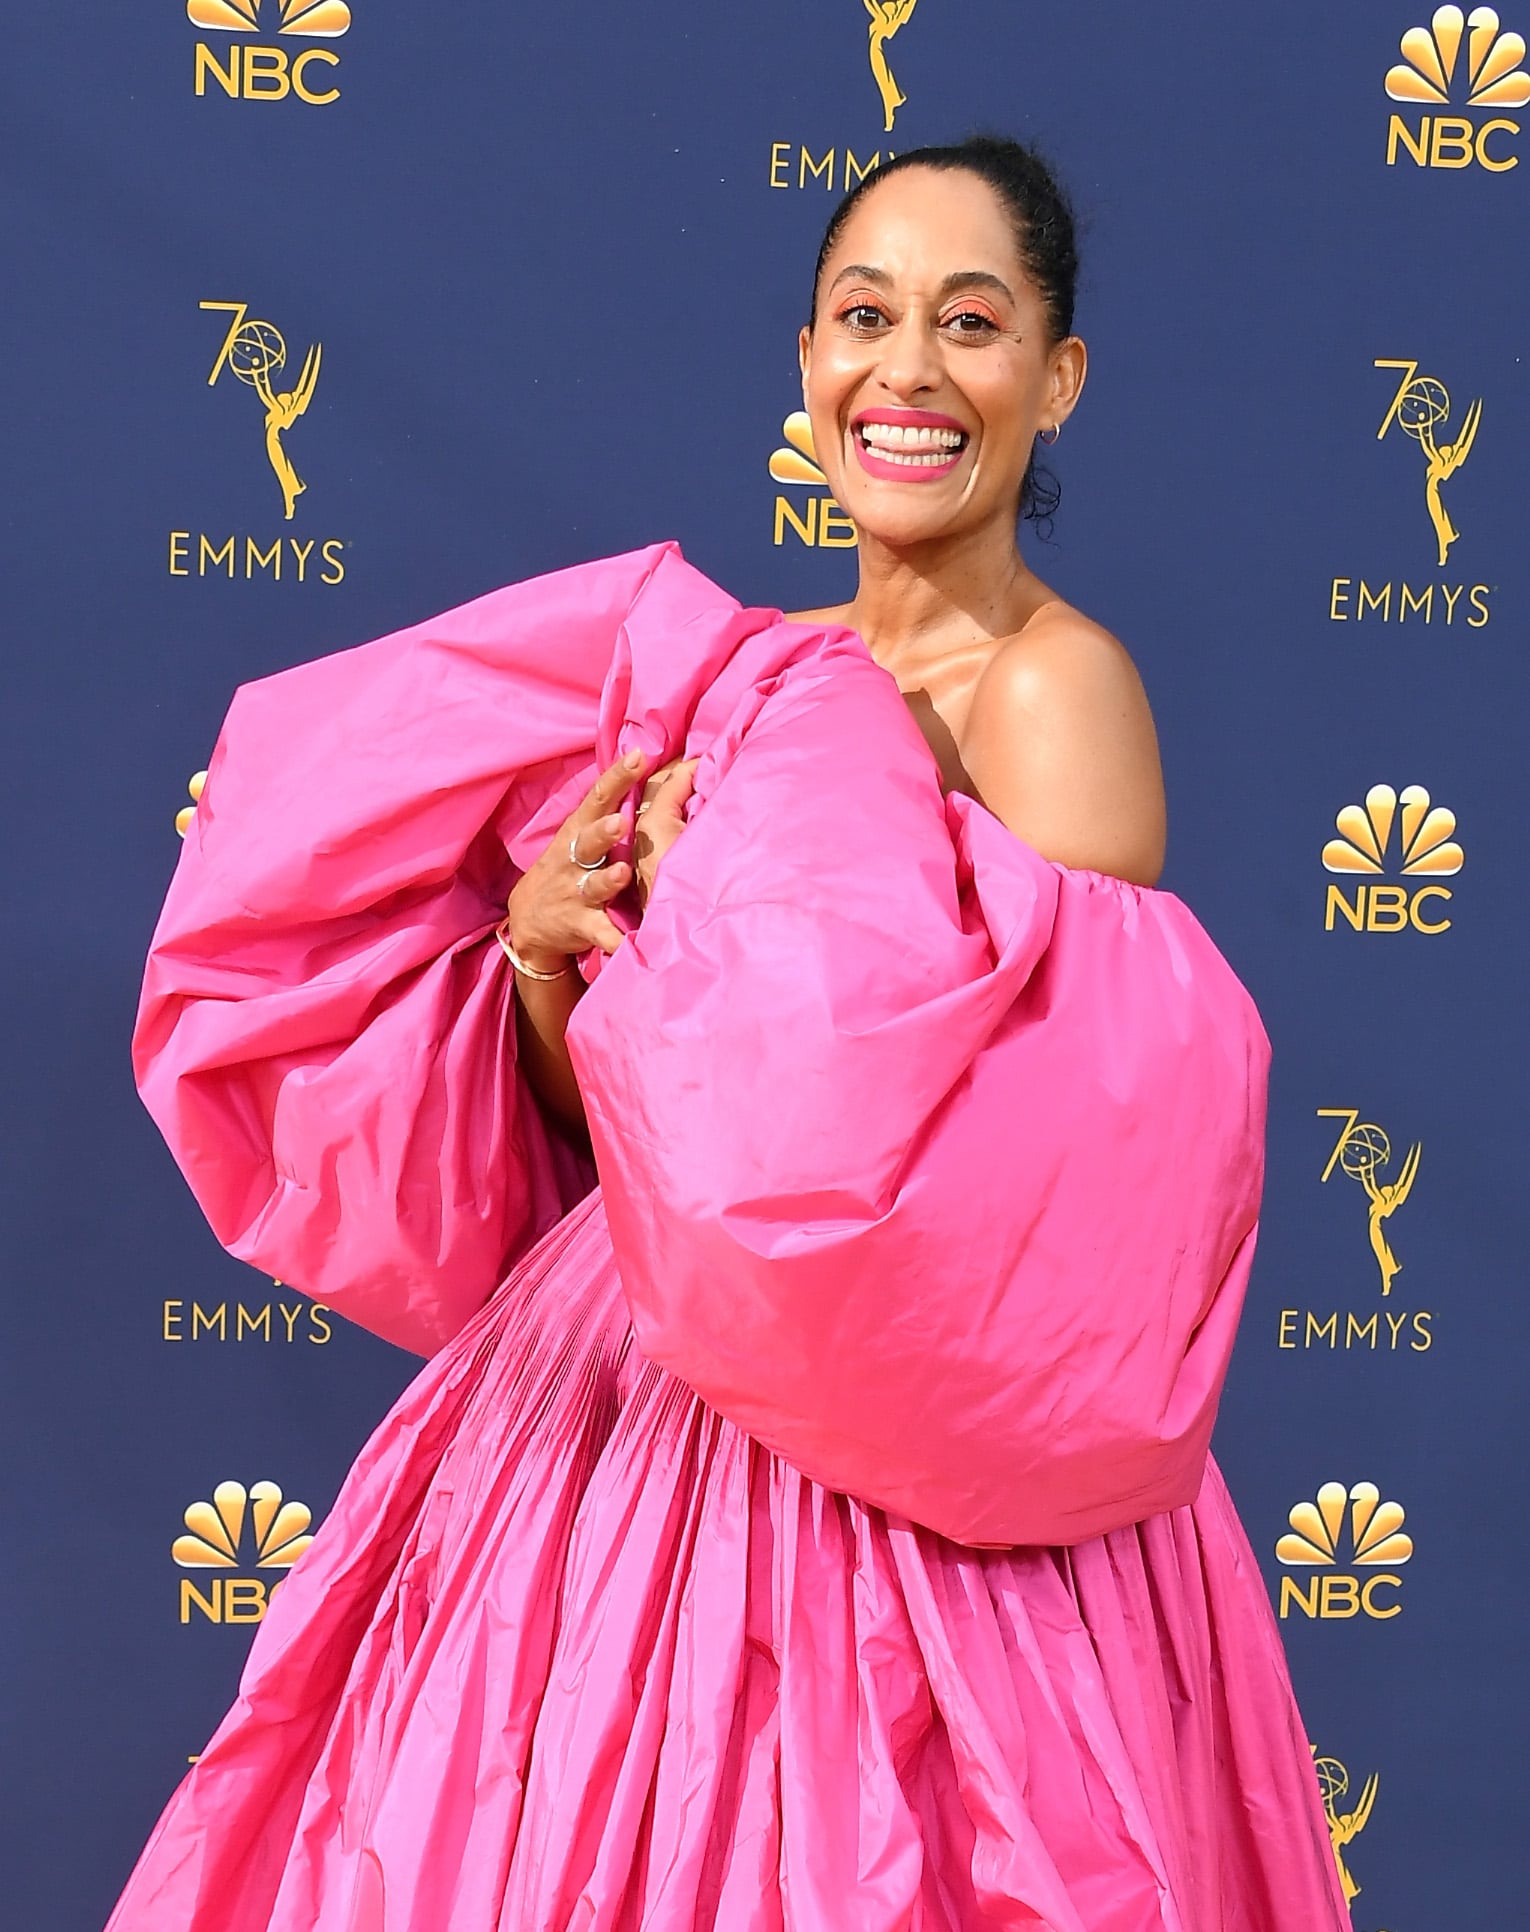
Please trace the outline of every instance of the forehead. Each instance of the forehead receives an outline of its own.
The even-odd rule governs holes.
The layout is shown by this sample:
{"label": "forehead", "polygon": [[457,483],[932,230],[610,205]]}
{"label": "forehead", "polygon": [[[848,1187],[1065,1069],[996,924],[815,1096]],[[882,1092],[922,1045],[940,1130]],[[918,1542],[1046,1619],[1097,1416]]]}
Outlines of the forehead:
{"label": "forehead", "polygon": [[954,273],[979,269],[998,275],[1019,295],[1026,279],[1009,212],[989,184],[969,171],[914,167],[894,173],[866,192],[850,214],[825,264],[826,284],[848,262],[877,266],[896,281],[937,282]]}

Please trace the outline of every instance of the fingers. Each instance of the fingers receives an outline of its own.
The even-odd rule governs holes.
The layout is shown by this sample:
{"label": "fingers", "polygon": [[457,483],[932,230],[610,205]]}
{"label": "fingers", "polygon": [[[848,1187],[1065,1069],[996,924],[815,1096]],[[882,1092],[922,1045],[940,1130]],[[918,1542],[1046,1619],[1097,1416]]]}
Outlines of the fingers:
{"label": "fingers", "polygon": [[658,865],[685,828],[684,806],[693,789],[693,778],[701,759],[697,757],[676,762],[640,807],[634,830],[634,853],[639,897],[645,907],[655,881]]}
{"label": "fingers", "polygon": [[671,804],[677,795],[682,800],[689,793],[691,780],[700,761],[700,756],[687,759],[674,759],[648,773],[644,781],[643,796],[638,808],[639,813],[648,811],[661,797]]}
{"label": "fingers", "polygon": [[684,824],[684,803],[692,792],[694,774],[700,758],[693,758],[675,765],[645,800],[641,809],[645,815],[646,828],[651,832],[657,823],[652,814],[679,824]]}
{"label": "fingers", "polygon": [[598,945],[603,953],[610,954],[615,952],[622,943],[624,935],[607,913],[601,912],[595,916],[590,937],[593,944]]}
{"label": "fingers", "polygon": [[591,906],[603,906],[620,893],[632,878],[632,867],[624,861],[614,861],[596,870],[580,875],[576,888],[579,898]]}
{"label": "fingers", "polygon": [[637,780],[647,756],[639,750],[627,753],[599,775],[574,815],[587,820],[608,812],[623,798]]}
{"label": "fingers", "polygon": [[697,756],[681,762],[666,779],[661,789],[669,803],[683,802],[692,792],[695,772],[701,760]]}
{"label": "fingers", "polygon": [[677,758],[670,760],[646,774],[643,783],[642,803],[645,807],[650,803],[661,787],[683,761]]}
{"label": "fingers", "polygon": [[583,799],[565,821],[563,831],[570,841],[576,862],[592,865],[605,856],[622,837],[625,829],[625,814],[619,807],[643,772],[648,756],[639,749],[623,755],[598,776]]}
{"label": "fingers", "polygon": [[[640,855],[652,850],[651,834],[662,829],[666,842],[684,825],[684,806],[693,789],[693,778],[701,758],[675,759],[645,774],[646,754],[638,750],[625,755],[603,771],[565,823],[569,854],[574,863],[589,868],[575,889],[584,904],[603,906],[633,880],[633,868],[608,856],[627,833],[626,812],[618,807],[641,777],[644,786],[632,828],[637,835]],[[657,810],[659,818],[647,816]]]}
{"label": "fingers", "polygon": [[593,866],[606,856],[623,835],[624,819],[620,813],[610,814],[579,825],[577,811],[565,824],[571,835],[567,850],[572,863]]}

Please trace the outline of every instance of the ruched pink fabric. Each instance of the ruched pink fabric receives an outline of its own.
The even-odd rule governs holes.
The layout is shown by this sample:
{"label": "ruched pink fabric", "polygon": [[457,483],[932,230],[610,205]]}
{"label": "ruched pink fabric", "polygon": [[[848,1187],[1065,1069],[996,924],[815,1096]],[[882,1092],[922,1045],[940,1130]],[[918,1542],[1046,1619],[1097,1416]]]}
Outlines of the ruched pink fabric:
{"label": "ruched pink fabric", "polygon": [[[141,1089],[221,1239],[233,1250],[432,1360],[377,1431],[257,1634],[237,1703],[163,1815],[114,1914],[111,1932],[619,1932],[979,1932],[1324,1932],[1347,1923],[1314,1777],[1262,1583],[1206,1447],[1250,1259],[1260,1183],[1265,1041],[1250,1002],[1190,914],[1171,897],[1045,864],[971,800],[946,799],[895,686],[855,638],[743,610],[663,546],[502,590],[413,630],[244,688],[234,701],[152,949],[134,1052]],[[618,953],[595,958],[569,1038],[595,1139],[600,1188],[518,1085],[510,974],[491,936],[505,893],[600,767],[629,743],[700,757],[692,819]]]}

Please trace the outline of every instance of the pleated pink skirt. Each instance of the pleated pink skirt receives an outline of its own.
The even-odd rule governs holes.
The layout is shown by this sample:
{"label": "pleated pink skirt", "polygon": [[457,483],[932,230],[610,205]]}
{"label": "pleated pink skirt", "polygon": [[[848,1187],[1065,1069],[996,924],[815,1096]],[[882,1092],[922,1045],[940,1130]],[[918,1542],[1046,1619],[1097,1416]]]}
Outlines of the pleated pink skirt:
{"label": "pleated pink skirt", "polygon": [[973,1550],[813,1483],[723,1419],[635,1347],[597,1190],[541,1241],[462,1334],[426,1366],[366,1445],[312,1546],[270,1603],[232,1709],[162,1815],[111,1918],[109,1932],[961,1932],[1328,1932],[1348,1925],[1310,1755],[1261,1578],[1217,1471],[1195,1505],[1070,1549]]}

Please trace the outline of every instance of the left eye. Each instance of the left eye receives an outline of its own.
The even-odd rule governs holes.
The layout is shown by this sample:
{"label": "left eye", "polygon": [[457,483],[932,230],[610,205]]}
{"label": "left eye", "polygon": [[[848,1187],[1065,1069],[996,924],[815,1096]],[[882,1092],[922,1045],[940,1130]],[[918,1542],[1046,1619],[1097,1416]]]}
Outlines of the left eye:
{"label": "left eye", "polygon": [[992,332],[997,326],[991,317],[976,311],[962,311],[947,317],[944,325],[962,334],[975,334]]}

